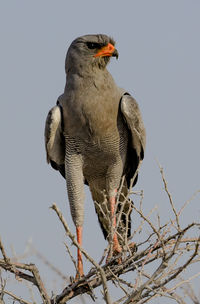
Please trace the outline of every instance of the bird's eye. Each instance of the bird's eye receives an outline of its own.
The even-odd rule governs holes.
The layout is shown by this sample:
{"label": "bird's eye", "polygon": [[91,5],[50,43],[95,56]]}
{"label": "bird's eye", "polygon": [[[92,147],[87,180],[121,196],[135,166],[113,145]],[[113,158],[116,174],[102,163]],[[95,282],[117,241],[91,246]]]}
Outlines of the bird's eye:
{"label": "bird's eye", "polygon": [[87,47],[90,49],[95,49],[99,48],[99,44],[98,43],[88,42],[87,43]]}

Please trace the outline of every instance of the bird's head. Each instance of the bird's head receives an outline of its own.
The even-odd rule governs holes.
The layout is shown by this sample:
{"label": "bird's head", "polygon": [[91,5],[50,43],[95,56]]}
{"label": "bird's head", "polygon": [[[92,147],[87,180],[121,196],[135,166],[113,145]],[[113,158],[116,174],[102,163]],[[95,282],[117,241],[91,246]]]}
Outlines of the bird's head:
{"label": "bird's head", "polygon": [[106,35],[99,34],[97,35],[87,35],[79,37],[72,42],[68,50],[66,58],[66,72],[73,69],[80,68],[84,69],[84,67],[95,66],[101,69],[104,69],[108,63],[111,57],[115,57],[118,58],[118,53],[115,47],[115,41],[111,38]]}

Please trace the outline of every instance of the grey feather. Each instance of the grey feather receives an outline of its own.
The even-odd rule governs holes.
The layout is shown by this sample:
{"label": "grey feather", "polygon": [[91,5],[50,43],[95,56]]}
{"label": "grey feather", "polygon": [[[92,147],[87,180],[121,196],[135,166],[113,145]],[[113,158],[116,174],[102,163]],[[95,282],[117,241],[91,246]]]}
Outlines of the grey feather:
{"label": "grey feather", "polygon": [[130,95],[126,93],[127,94],[124,94],[121,100],[121,110],[128,127],[129,128],[131,132],[132,142],[132,146],[133,148],[136,152],[139,159],[142,160],[144,157],[144,153],[146,142],[146,133],[139,107],[135,99]]}
{"label": "grey feather", "polygon": [[[64,94],[59,97],[58,106],[51,108],[46,121],[45,134],[47,161],[66,178],[69,199],[73,221],[76,226],[82,226],[84,214],[84,182],[89,185],[93,199],[96,203],[95,207],[105,238],[109,233],[108,219],[103,215],[102,210],[109,210],[102,204],[108,204],[108,199],[114,195],[124,176],[123,194],[126,195],[130,182],[136,171],[139,163],[144,157],[145,141],[145,130],[137,102],[127,93],[116,85],[106,66],[111,57],[94,57],[96,50],[88,46],[90,42],[101,47],[110,43],[114,45],[114,40],[105,35],[85,35],[74,40],[68,50],[66,58],[66,83]],[[128,225],[127,235],[130,235],[130,216],[131,208],[124,206],[124,216],[118,230],[119,235]],[[136,176],[134,183],[138,180]]]}
{"label": "grey feather", "polygon": [[51,164],[53,168],[60,171],[61,167],[64,166],[65,160],[65,148],[64,150],[65,143],[64,138],[62,132],[62,119],[61,110],[59,106],[54,106],[49,112],[46,120],[45,129],[45,142],[46,154],[47,162]]}

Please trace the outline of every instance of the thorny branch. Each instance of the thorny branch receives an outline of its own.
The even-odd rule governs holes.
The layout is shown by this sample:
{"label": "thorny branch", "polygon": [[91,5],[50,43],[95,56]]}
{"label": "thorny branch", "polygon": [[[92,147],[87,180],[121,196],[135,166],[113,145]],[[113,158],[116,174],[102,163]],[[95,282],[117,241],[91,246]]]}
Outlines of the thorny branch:
{"label": "thorny branch", "polygon": [[[125,215],[128,220],[128,214],[133,208],[137,216],[141,218],[141,222],[138,227],[135,227],[134,232],[128,241],[125,237],[122,253],[112,258],[109,263],[102,265],[109,248],[104,251],[99,263],[92,258],[85,249],[81,248],[77,242],[61,212],[55,204],[51,207],[56,213],[73,245],[80,249],[82,253],[91,264],[91,268],[85,276],[77,281],[73,281],[66,286],[60,294],[49,297],[42,281],[38,270],[34,264],[25,264],[8,257],[8,256],[0,238],[0,251],[2,255],[2,259],[0,259],[0,269],[14,274],[16,279],[21,281],[25,280],[36,286],[41,296],[42,302],[46,304],[62,304],[79,295],[88,294],[95,300],[94,289],[102,285],[104,292],[104,299],[107,304],[125,304],[132,303],[143,304],[149,302],[157,297],[166,297],[175,301],[180,304],[185,304],[185,300],[179,292],[182,288],[186,296],[190,298],[194,303],[199,303],[190,285],[191,280],[200,276],[199,272],[184,280],[180,280],[180,275],[192,265],[200,262],[200,255],[199,251],[200,239],[196,237],[196,233],[200,227],[200,223],[190,223],[184,227],[181,227],[179,218],[185,208],[199,191],[199,190],[187,201],[179,211],[176,209],[163,172],[163,168],[159,165],[165,191],[168,197],[171,209],[174,215],[174,219],[167,219],[165,223],[161,223],[159,215],[157,224],[151,218],[152,213],[155,212],[155,208],[145,215],[142,205],[143,197],[143,191],[135,193],[141,197],[138,207],[132,203],[129,197],[132,192],[130,190],[122,202],[122,195],[118,194],[118,202],[115,209],[117,220],[115,230],[111,231],[111,235],[116,232],[119,238],[122,238],[118,231],[120,224],[121,217]],[[30,304],[30,301],[23,299],[11,292],[5,289],[5,284],[1,283],[0,296],[0,303],[4,304],[3,298],[9,295],[14,301],[25,304]],[[112,302],[108,287],[109,280],[122,290],[122,297]],[[64,275],[48,262],[35,249],[35,253],[55,272],[63,279],[65,283],[70,274]],[[141,241],[137,245],[137,252],[130,247],[130,241],[138,235],[139,233]],[[111,219],[109,213],[108,207],[101,205],[99,207],[103,214],[108,217],[108,222],[111,226]],[[65,244],[69,255],[76,268],[76,263],[69,247]],[[144,226],[150,229],[146,238],[144,233]],[[124,208],[128,208],[128,213],[124,214]],[[127,277],[127,273],[132,273],[128,281]],[[128,228],[126,224],[124,228],[126,233]],[[173,282],[173,287],[168,283]],[[120,208],[117,208],[120,200]],[[109,247],[112,249],[112,242]],[[173,229],[176,224],[176,230]],[[122,190],[123,185],[119,188]],[[117,263],[120,259],[121,263]]]}

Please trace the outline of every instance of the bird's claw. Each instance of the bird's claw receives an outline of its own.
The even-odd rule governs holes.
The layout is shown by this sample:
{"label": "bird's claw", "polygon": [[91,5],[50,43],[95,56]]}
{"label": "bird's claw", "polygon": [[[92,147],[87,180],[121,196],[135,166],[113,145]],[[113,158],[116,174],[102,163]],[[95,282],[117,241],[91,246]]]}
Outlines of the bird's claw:
{"label": "bird's claw", "polygon": [[128,244],[128,246],[132,253],[133,252],[137,252],[137,248],[138,250],[136,243],[134,242],[132,242]]}
{"label": "bird's claw", "polygon": [[[106,259],[106,264],[110,262],[111,258],[118,255],[122,252],[122,249],[120,245],[119,244],[120,243],[115,244],[113,247],[113,251],[109,251],[108,255]],[[117,263],[120,264],[122,263],[122,259],[121,256],[118,260],[117,258]]]}
{"label": "bird's claw", "polygon": [[74,282],[77,282],[84,277],[84,273],[81,273],[81,274],[78,272],[77,272],[75,277]]}

